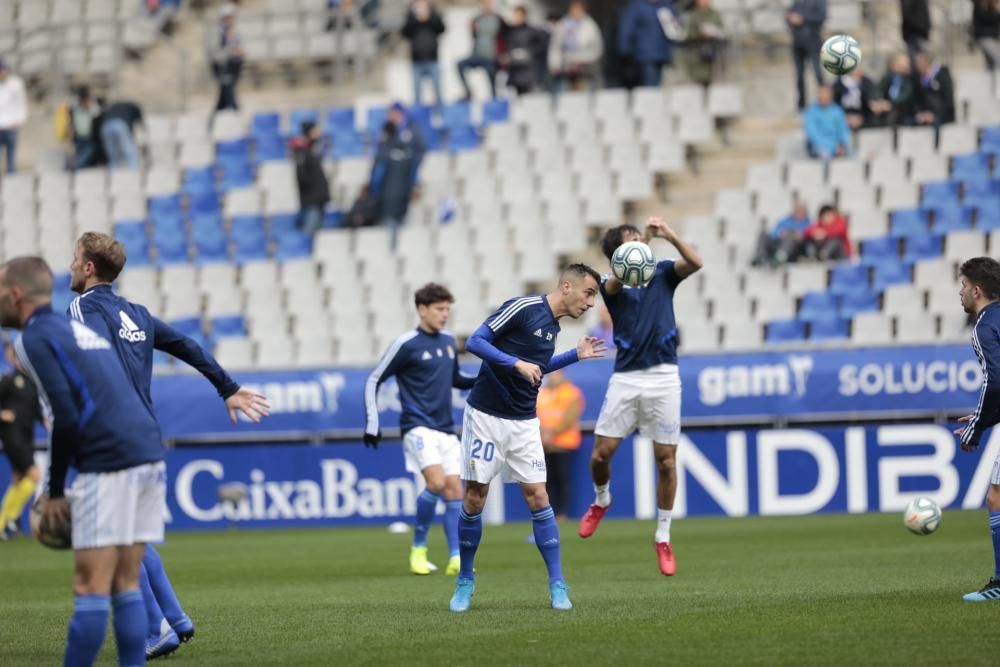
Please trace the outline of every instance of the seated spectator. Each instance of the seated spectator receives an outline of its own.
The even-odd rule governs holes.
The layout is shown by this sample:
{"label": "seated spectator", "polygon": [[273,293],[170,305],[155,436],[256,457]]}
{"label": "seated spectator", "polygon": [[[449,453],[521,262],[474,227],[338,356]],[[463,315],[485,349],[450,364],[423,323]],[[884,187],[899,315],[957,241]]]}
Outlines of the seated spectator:
{"label": "seated spectator", "polygon": [[549,69],[558,90],[567,88],[579,90],[586,88],[595,89],[599,86],[601,59],[604,47],[600,29],[595,21],[587,12],[585,3],[581,0],[574,0],[570,3],[568,13],[556,25],[550,41],[548,56]]}
{"label": "seated spectator", "polygon": [[912,78],[910,58],[905,52],[894,56],[890,68],[878,84],[875,97],[869,105],[872,112],[872,124],[881,126],[894,125],[911,125],[915,123],[916,105],[916,89]]}
{"label": "seated spectator", "polygon": [[512,16],[506,35],[506,53],[501,56],[501,61],[507,72],[509,86],[515,89],[519,95],[531,92],[542,82],[537,76],[536,57],[540,43],[546,39],[540,30],[528,24],[527,10],[522,6],[518,6],[513,9]]}
{"label": "seated spectator", "polygon": [[112,169],[124,168],[134,170],[140,167],[139,150],[134,136],[136,127],[143,124],[143,113],[141,107],[131,101],[119,101],[108,105],[98,117],[99,134],[102,146],[109,165]]}
{"label": "seated spectator", "polygon": [[973,0],[972,33],[973,37],[983,54],[987,67],[991,71],[995,71],[1000,63],[1000,0]]}
{"label": "seated spectator", "polygon": [[325,146],[320,130],[313,121],[302,122],[302,135],[292,139],[291,145],[293,158],[296,168],[296,174],[300,203],[299,226],[303,232],[312,235],[322,227],[325,208],[330,200],[329,186],[322,162]]}
{"label": "seated spectator", "polygon": [[81,86],[78,91],[77,100],[68,108],[68,136],[72,144],[73,152],[70,165],[72,169],[80,169],[89,167],[97,164],[98,152],[97,140],[94,132],[96,119],[100,113],[100,107],[93,98],[87,86]]}
{"label": "seated spectator", "polygon": [[914,67],[917,80],[917,107],[916,122],[921,125],[932,125],[936,127],[955,122],[956,112],[953,83],[949,68],[935,60],[931,55],[925,52],[920,52],[914,55]]}
{"label": "seated spectator", "polygon": [[694,7],[687,15],[687,23],[685,43],[688,76],[694,81],[708,87],[712,81],[715,63],[721,50],[724,37],[723,25],[721,16],[711,5],[711,0],[696,0]]}
{"label": "seated spectator", "polygon": [[810,258],[821,261],[839,260],[847,258],[851,255],[851,249],[846,220],[834,206],[826,205],[820,209],[816,222],[809,226],[805,232],[804,255]]}
{"label": "seated spectator", "polygon": [[807,149],[811,157],[827,160],[836,157],[846,156],[850,153],[851,132],[843,109],[832,101],[833,95],[829,86],[821,86],[817,92],[817,100],[803,111],[803,123],[807,144]]}
{"label": "seated spectator", "polygon": [[496,78],[501,47],[508,26],[496,12],[494,8],[494,0],[481,0],[481,11],[473,20],[471,29],[473,41],[473,50],[470,56],[458,62],[457,66],[460,79],[465,91],[465,99],[469,100],[473,97],[466,76],[469,69],[484,69],[489,79],[492,97],[496,98]]}
{"label": "seated spectator", "polygon": [[418,130],[410,124],[403,106],[397,102],[391,107],[378,144],[369,185],[369,192],[377,203],[379,219],[392,229],[391,248],[395,248],[398,227],[405,222],[410,202],[418,194],[417,177],[420,165],[426,149],[424,141]]}
{"label": "seated spectator", "polygon": [[794,263],[803,255],[805,242],[805,234],[811,223],[805,204],[796,202],[792,213],[779,221],[769,233],[762,233],[758,241],[752,264],[756,266],[776,266],[787,263]]}
{"label": "seated spectator", "polygon": [[844,111],[850,128],[854,130],[871,125],[874,117],[871,107],[871,102],[877,94],[875,83],[863,73],[862,67],[858,66],[854,71],[847,75],[839,77],[833,87],[834,100]]}

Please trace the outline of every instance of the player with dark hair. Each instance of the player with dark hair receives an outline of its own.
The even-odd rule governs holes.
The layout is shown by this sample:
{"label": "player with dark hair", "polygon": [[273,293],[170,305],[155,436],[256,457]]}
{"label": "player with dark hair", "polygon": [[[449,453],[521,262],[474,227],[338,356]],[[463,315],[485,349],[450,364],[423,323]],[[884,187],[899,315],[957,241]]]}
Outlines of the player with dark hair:
{"label": "player with dark hair", "polygon": [[620,244],[640,240],[648,241],[655,237],[665,239],[680,252],[680,259],[659,261],[653,277],[646,286],[628,287],[612,276],[601,283],[601,292],[612,319],[616,356],[615,371],[611,378],[596,426],[591,468],[596,498],[581,520],[579,534],[583,539],[592,536],[611,503],[610,482],[610,462],[623,439],[635,432],[652,439],[659,478],[657,487],[658,519],[654,542],[661,572],[668,577],[676,573],[676,564],[670,541],[670,528],[676,488],[675,452],[680,438],[681,381],[677,365],[678,332],[673,305],[673,295],[680,282],[701,268],[704,263],[697,252],[687,244],[660,218],[653,217],[648,220],[644,237],[630,224],[609,229],[601,242],[602,250],[609,260]]}
{"label": "player with dark hair", "polygon": [[466,485],[459,526],[461,569],[449,609],[459,613],[469,609],[474,591],[474,558],[482,537],[482,514],[491,481],[501,473],[505,482],[517,482],[532,514],[534,539],[548,570],[551,607],[562,610],[573,608],[562,573],[558,527],[546,491],[546,466],[537,413],[537,396],[543,375],[582,360],[603,356],[605,342],[589,336],[581,338],[575,349],[554,356],[561,317],[579,318],[594,305],[601,278],[593,269],[581,264],[572,264],[562,272],[556,289],[548,294],[521,297],[507,301],[476,330],[467,343],[467,350],[484,360],[466,404],[462,434],[463,479]]}
{"label": "player with dark hair", "polygon": [[34,424],[42,420],[37,390],[30,378],[19,367],[13,345],[7,342],[4,351],[5,356],[12,369],[0,379],[0,442],[11,465],[12,479],[0,505],[0,539],[9,539],[19,532],[18,522],[27,503],[31,500],[40,478],[40,472],[34,462]]}
{"label": "player with dark hair", "polygon": [[[74,608],[66,639],[64,666],[93,665],[103,643],[111,609],[119,665],[142,665],[145,661],[146,620],[137,576],[146,544],[163,539],[166,488],[164,454],[160,430],[151,408],[137,392],[121,390],[131,382],[111,343],[83,324],[52,311],[53,274],[44,260],[37,257],[18,257],[0,267],[0,325],[23,330],[15,345],[19,361],[38,389],[51,424],[50,464],[47,480],[48,490],[40,521],[44,531],[70,522],[74,555]],[[77,471],[72,494],[66,495],[64,487],[70,465]]]}
{"label": "player with dark hair", "polygon": [[[982,366],[983,382],[979,403],[974,413],[958,420],[964,425],[955,431],[964,452],[976,450],[985,431],[1000,422],[1000,262],[988,257],[978,257],[966,261],[960,268],[961,280],[960,298],[964,311],[976,318],[972,334],[972,346]],[[1000,601],[1000,455],[993,466],[986,498],[993,546],[995,566],[994,574],[979,591],[966,594],[963,599],[970,602]]]}
{"label": "player with dark hair", "polygon": [[455,575],[459,572],[458,522],[462,493],[460,478],[460,443],[455,435],[452,408],[452,388],[470,389],[476,378],[462,374],[459,365],[455,338],[445,330],[454,298],[445,286],[429,282],[415,292],[415,304],[419,319],[418,326],[400,336],[393,342],[367,380],[365,390],[366,424],[364,438],[366,446],[377,448],[380,438],[377,398],[378,388],[388,377],[396,376],[402,410],[400,418],[406,469],[413,474],[422,474],[426,486],[417,501],[413,540],[409,560],[411,573],[426,576],[436,569],[428,560],[427,536],[439,501],[443,499],[446,507],[444,529],[450,553],[446,574]]}
{"label": "player with dark hair", "polygon": [[[255,423],[268,414],[268,404],[262,395],[240,387],[219,365],[212,356],[194,341],[150,314],[146,307],[131,303],[113,292],[112,283],[124,268],[127,260],[123,244],[106,234],[86,231],[77,242],[71,267],[71,289],[80,294],[68,307],[70,317],[85,324],[109,340],[124,365],[132,386],[144,403],[152,409],[151,387],[154,349],[164,351],[200,371],[216,388],[235,424],[238,411]],[[168,654],[193,637],[194,625],[181,607],[156,549],[150,543],[143,558],[140,579],[149,626],[147,657],[153,658]]]}

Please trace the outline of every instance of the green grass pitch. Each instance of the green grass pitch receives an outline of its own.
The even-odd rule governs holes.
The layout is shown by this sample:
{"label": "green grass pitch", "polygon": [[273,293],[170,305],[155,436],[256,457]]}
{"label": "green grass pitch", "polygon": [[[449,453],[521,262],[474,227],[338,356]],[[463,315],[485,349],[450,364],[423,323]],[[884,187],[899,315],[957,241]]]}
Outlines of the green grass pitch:
{"label": "green grass pitch", "polygon": [[[487,527],[477,563],[477,591],[471,611],[460,616],[447,611],[453,580],[441,574],[418,578],[407,572],[409,535],[392,535],[384,528],[172,534],[160,551],[183,604],[197,625],[197,637],[168,659],[167,665],[411,665],[506,664],[515,665],[652,664],[691,665],[999,664],[1000,603],[964,604],[960,595],[983,585],[993,566],[986,514],[982,512],[946,512],[939,533],[923,538],[907,533],[898,514],[775,518],[677,520],[672,531],[680,572],[672,580],[659,575],[651,542],[653,522],[607,521],[588,542],[577,538],[575,522],[561,525],[564,566],[575,610],[559,613],[548,608],[547,581],[539,554],[527,541],[529,524]],[[59,665],[71,601],[71,556],[49,551],[27,539],[0,545],[0,665]],[[444,545],[440,527],[434,526],[430,556],[444,569]],[[115,664],[114,642],[109,633],[99,664]]]}

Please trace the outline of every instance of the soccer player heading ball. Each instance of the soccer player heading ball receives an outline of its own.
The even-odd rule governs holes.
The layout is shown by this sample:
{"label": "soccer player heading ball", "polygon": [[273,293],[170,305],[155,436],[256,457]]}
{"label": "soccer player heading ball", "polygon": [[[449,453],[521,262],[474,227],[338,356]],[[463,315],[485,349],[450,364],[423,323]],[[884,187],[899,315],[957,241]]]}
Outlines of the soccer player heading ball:
{"label": "soccer player heading ball", "polygon": [[661,218],[648,219],[644,237],[633,225],[623,225],[609,230],[602,240],[602,250],[609,259],[622,243],[659,237],[671,243],[680,253],[681,259],[659,261],[653,278],[643,287],[626,287],[617,278],[609,277],[601,285],[601,292],[612,319],[615,344],[617,351],[615,367],[597,423],[591,465],[596,498],[580,522],[579,535],[585,539],[593,535],[611,503],[610,482],[610,462],[622,440],[637,430],[640,435],[652,439],[659,478],[657,488],[658,520],[654,543],[661,572],[668,577],[676,573],[676,564],[670,542],[670,528],[676,487],[675,452],[680,436],[681,383],[677,365],[678,332],[673,305],[673,295],[680,282],[703,267],[703,262],[698,253],[681,239]]}

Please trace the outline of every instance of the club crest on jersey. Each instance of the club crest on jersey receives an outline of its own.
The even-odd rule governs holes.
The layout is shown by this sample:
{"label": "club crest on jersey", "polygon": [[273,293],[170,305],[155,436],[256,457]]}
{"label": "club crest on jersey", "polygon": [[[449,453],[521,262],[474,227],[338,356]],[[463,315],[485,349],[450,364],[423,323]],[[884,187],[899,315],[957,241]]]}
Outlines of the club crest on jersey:
{"label": "club crest on jersey", "polygon": [[430,352],[425,350],[421,356],[421,360],[425,361],[433,359],[432,358],[432,354],[431,356]]}
{"label": "club crest on jersey", "polygon": [[121,326],[119,330],[119,337],[133,343],[142,342],[146,340],[146,333],[138,327],[138,325],[123,311],[119,311]]}
{"label": "club crest on jersey", "polygon": [[447,345],[447,352],[450,359],[454,359],[455,357],[455,353],[454,349],[451,345]]}

